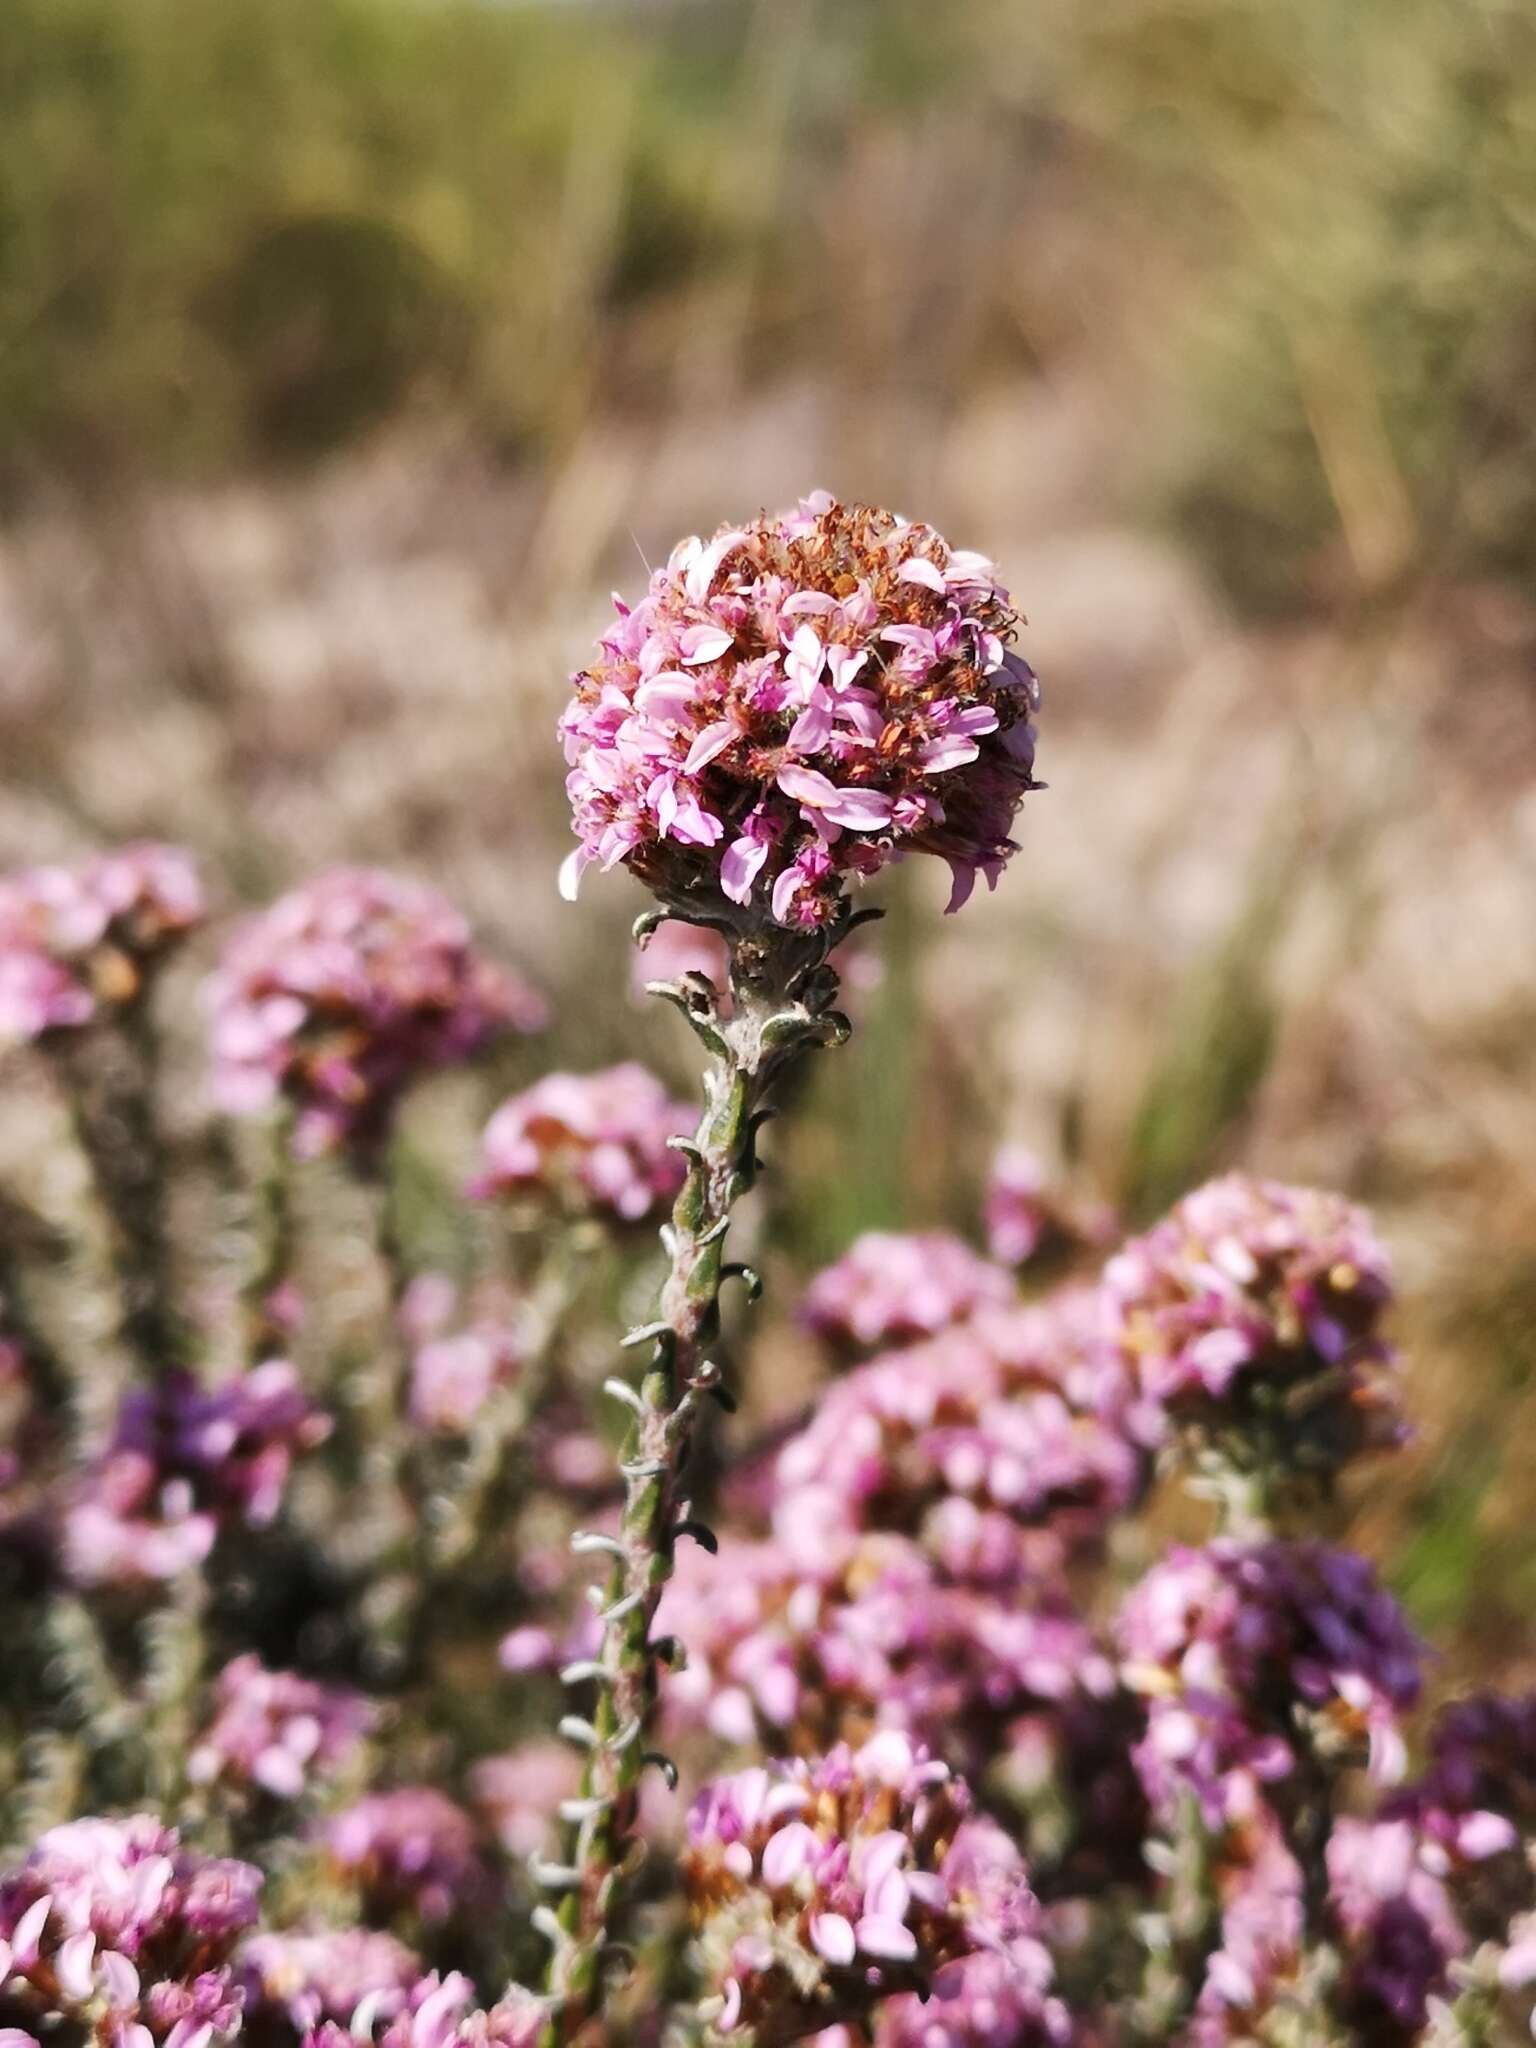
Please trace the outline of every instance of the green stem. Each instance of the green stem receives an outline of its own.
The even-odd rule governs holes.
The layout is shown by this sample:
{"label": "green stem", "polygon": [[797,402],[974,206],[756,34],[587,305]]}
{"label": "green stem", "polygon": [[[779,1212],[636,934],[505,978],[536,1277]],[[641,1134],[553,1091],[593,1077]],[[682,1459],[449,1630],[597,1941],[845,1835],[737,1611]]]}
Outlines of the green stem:
{"label": "green stem", "polygon": [[625,1491],[618,1539],[576,1537],[577,1549],[608,1549],[613,1559],[599,1609],[603,1641],[595,1661],[572,1668],[567,1681],[597,1691],[590,1721],[571,1715],[562,1726],[588,1751],[580,1797],[564,1809],[570,1828],[566,1863],[535,1872],[565,1894],[559,1913],[540,1912],[540,1924],[553,1942],[546,1986],[553,2006],[545,2048],[570,2041],[601,2006],[604,1956],[617,1921],[623,1881],[633,1863],[639,1783],[648,1761],[672,1769],[649,1748],[663,1667],[675,1661],[675,1647],[652,1633],[656,1609],[672,1572],[674,1543],[688,1527],[682,1475],[705,1398],[726,1398],[710,1348],[718,1333],[725,1239],[734,1206],[756,1173],[755,1136],[776,1084],[803,1050],[846,1038],[847,1022],[832,1007],[838,985],[826,954],[847,933],[846,921],[821,934],[730,932],[732,1009],[722,1018],[716,992],[702,975],[653,989],[680,1006],[711,1056],[705,1076],[705,1104],[694,1140],[684,1145],[690,1168],[662,1237],[669,1263],[656,1322],[632,1336],[655,1346],[638,1391],[610,1380],[634,1411],[619,1461]]}
{"label": "green stem", "polygon": [[165,1204],[169,1173],[154,1108],[158,1052],[150,1020],[141,1007],[125,1016],[118,1032],[64,1032],[50,1042],[52,1065],[64,1095],[106,1219],[119,1294],[121,1332],[152,1383],[186,1362],[189,1335],[174,1303]]}

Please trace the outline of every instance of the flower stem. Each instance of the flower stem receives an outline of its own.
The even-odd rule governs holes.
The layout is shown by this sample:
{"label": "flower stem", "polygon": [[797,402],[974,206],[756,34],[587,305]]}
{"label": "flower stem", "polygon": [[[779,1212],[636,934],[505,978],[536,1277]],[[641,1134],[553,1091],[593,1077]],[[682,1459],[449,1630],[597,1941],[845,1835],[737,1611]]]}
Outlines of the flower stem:
{"label": "flower stem", "polygon": [[679,1006],[709,1052],[703,1112],[694,1139],[680,1142],[690,1168],[662,1237],[669,1261],[656,1322],[631,1337],[654,1347],[638,1390],[609,1381],[633,1412],[620,1460],[624,1497],[618,1540],[576,1538],[578,1548],[611,1548],[612,1562],[598,1610],[602,1628],[601,1650],[591,1664],[572,1668],[570,1682],[597,1690],[590,1721],[571,1715],[562,1726],[588,1751],[580,1798],[574,1804],[566,1862],[536,1873],[566,1893],[559,1912],[540,1915],[553,1944],[548,1974],[552,2011],[546,2048],[572,2040],[601,2004],[603,1956],[617,1919],[620,1887],[631,1861],[640,1778],[648,1761],[672,1769],[648,1747],[664,1664],[675,1662],[675,1647],[652,1634],[656,1608],[672,1570],[676,1537],[693,1531],[683,1494],[684,1468],[703,1403],[710,1396],[732,1406],[710,1349],[718,1332],[720,1293],[733,1270],[724,1263],[725,1239],[735,1202],[750,1188],[756,1170],[755,1137],[777,1083],[804,1050],[846,1039],[848,1023],[833,1007],[838,979],[826,959],[853,919],[817,933],[729,933],[732,1010],[723,1016],[717,992],[702,974],[651,989]]}

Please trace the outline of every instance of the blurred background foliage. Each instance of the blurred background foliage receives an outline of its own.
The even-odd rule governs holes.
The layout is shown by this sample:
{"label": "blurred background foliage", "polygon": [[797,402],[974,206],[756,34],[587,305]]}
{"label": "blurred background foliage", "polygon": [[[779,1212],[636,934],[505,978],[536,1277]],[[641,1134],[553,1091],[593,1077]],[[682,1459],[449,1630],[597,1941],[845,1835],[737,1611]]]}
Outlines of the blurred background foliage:
{"label": "blurred background foliage", "polygon": [[1047,689],[1043,773],[1014,872],[993,904],[945,927],[925,878],[905,877],[854,1048],[818,1076],[771,1217],[786,1281],[869,1224],[970,1220],[989,1147],[1007,1132],[1137,1222],[1223,1164],[1332,1181],[1376,1204],[1403,1268],[1422,1440],[1354,1505],[1420,1614],[1471,1660],[1504,1666],[1530,1654],[1535,1185],[1536,614],[1536,19],[1525,0],[1034,0],[632,0],[627,6],[427,0],[6,0],[0,23],[0,703],[8,773],[0,852],[10,862],[149,831],[198,845],[235,903],[344,856],[430,873],[567,1000],[550,1060],[593,1065],[639,1040],[676,1070],[686,1048],[625,996],[619,885],[563,916],[547,884],[564,832],[550,720],[613,582],[631,586],[675,535],[822,483],[923,514],[1000,558],[1026,609]]}

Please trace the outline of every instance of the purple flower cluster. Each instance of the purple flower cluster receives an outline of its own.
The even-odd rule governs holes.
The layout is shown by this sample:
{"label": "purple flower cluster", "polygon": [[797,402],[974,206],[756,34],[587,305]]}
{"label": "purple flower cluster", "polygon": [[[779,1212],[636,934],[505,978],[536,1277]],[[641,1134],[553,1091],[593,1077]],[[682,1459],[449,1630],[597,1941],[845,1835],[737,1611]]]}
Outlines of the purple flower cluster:
{"label": "purple flower cluster", "polygon": [[512,1751],[482,1759],[472,1770],[470,1783],[475,1804],[508,1855],[521,1862],[544,1845],[550,1835],[559,1801],[577,1794],[581,1765],[569,1745],[553,1740],[535,1740]]}
{"label": "purple flower cluster", "polygon": [[204,895],[190,855],[173,846],[145,843],[125,846],[74,867],[39,867],[0,880],[0,1045],[36,1041],[55,1031],[79,1028],[101,1015],[129,1007],[142,993],[148,975],[176,943],[204,920]]}
{"label": "purple flower cluster", "polygon": [[1187,1197],[1144,1237],[1130,1241],[1105,1268],[1103,1294],[1111,1325],[1148,1394],[1182,1417],[1225,1419],[1253,1394],[1285,1395],[1293,1439],[1299,1441],[1303,1395],[1325,1410],[1333,1457],[1401,1439],[1392,1353],[1381,1336],[1381,1321],[1393,1295],[1386,1257],[1362,1211],[1336,1196],[1233,1174],[1208,1183]]}
{"label": "purple flower cluster", "polygon": [[806,1530],[804,1551],[797,1560],[779,1543],[726,1542],[714,1561],[681,1556],[657,1622],[684,1645],[688,1663],[668,1684],[667,1707],[676,1724],[700,1726],[731,1745],[749,1745],[762,1731],[775,1741],[811,1748],[882,1725],[906,1730],[967,1765],[987,1754],[1009,1719],[1043,1702],[1063,1702],[1082,1690],[1107,1694],[1113,1687],[1113,1667],[1096,1649],[1091,1631],[1056,1591],[999,1593],[953,1582],[913,1543],[894,1533],[831,1541]]}
{"label": "purple flower cluster", "polygon": [[575,1215],[599,1214],[625,1223],[639,1223],[673,1200],[686,1175],[685,1161],[668,1140],[692,1132],[697,1112],[669,1096],[660,1080],[635,1062],[584,1075],[554,1072],[503,1103],[491,1118],[484,1135],[484,1168],[470,1189],[474,1195],[539,1201]]}
{"label": "purple flower cluster", "polygon": [[1099,1536],[1110,1518],[1131,1506],[1145,1482],[1147,1443],[1157,1420],[1133,1399],[1133,1387],[1114,1351],[1095,1340],[1093,1302],[1070,1290],[1048,1306],[983,1315],[928,1342],[870,1362],[836,1383],[805,1428],[782,1449],[777,1464],[775,1525],[787,1543],[801,1530],[897,1529],[912,1533],[955,1578],[1006,1584],[1058,1568],[1066,1551]]}
{"label": "purple flower cluster", "polygon": [[984,1197],[983,1220],[989,1254],[994,1261],[1007,1268],[1017,1268],[1054,1249],[1078,1244],[1103,1245],[1115,1235],[1113,1213],[1101,1207],[1072,1206],[1051,1191],[1037,1158],[1022,1146],[1009,1144],[1000,1148],[993,1160]]}
{"label": "purple flower cluster", "polygon": [[65,1566],[77,1583],[88,1585],[166,1580],[207,1557],[222,1526],[237,1521],[256,1528],[271,1523],[279,1510],[294,1457],[324,1441],[332,1423],[307,1400],[294,1365],[274,1358],[217,1387],[205,1388],[186,1374],[169,1375],[157,1388],[132,1392],[124,1399],[112,1441],[64,1516]]}
{"label": "purple flower cluster", "polygon": [[196,1741],[188,1760],[188,1779],[198,1785],[217,1783],[256,1788],[283,1801],[297,1799],[318,1780],[343,1772],[359,1755],[362,1742],[377,1722],[377,1710],[360,1694],[307,1679],[294,1672],[268,1670],[253,1653],[227,1663],[215,1683],[215,1716]]}
{"label": "purple flower cluster", "polygon": [[474,1825],[469,1815],[449,1797],[429,1785],[412,1785],[370,1795],[332,1819],[325,1828],[324,1839],[333,1862],[358,1885],[374,1909],[385,1913],[407,1908],[426,1921],[442,1920],[480,1894],[486,1873],[477,1851]]}
{"label": "purple flower cluster", "polygon": [[913,1234],[871,1232],[861,1236],[839,1260],[816,1276],[805,1293],[800,1311],[802,1321],[821,1338],[853,1355],[935,1334],[987,1307],[1010,1304],[1016,1292],[1010,1275],[972,1251],[962,1240],[944,1231]]}
{"label": "purple flower cluster", "polygon": [[[361,2038],[375,2040],[378,2048],[535,2048],[549,2015],[544,2002],[520,1986],[510,1986],[493,2006],[482,2010],[474,2006],[474,1986],[459,1972],[432,1973],[413,1988],[405,2004],[376,2036],[364,2030]],[[327,2019],[305,2036],[304,2048],[357,2048],[359,2037],[355,2014],[351,2028]],[[365,2002],[362,2017],[373,2019]]]}
{"label": "purple flower cluster", "polygon": [[375,2024],[388,2024],[404,2012],[426,1977],[420,1958],[392,1935],[363,1927],[258,1933],[247,1940],[239,1953],[240,1976],[248,2024],[260,2035],[276,2021],[300,2035],[328,2021],[349,2028],[357,2015],[367,2022],[360,2030],[366,2036]]}
{"label": "purple flower cluster", "polygon": [[495,1391],[515,1384],[527,1359],[527,1348],[522,1332],[506,1322],[478,1322],[460,1332],[432,1337],[414,1352],[411,1363],[409,1404],[412,1418],[423,1429],[464,1435]]}
{"label": "purple flower cluster", "polygon": [[896,1731],[884,1731],[855,1751],[843,1745],[813,1765],[804,1761],[749,1769],[707,1787],[691,1809],[681,1875],[696,1930],[695,1962],[706,1993],[701,2010],[721,2033],[743,2024],[780,2040],[862,2011],[889,1991],[925,1987],[936,1971],[966,1955],[984,1951],[1037,1987],[1050,1975],[1037,1939],[1038,1914],[1018,1853],[993,1824],[969,1819],[969,1796],[944,1766]]}
{"label": "purple flower cluster", "polygon": [[465,918],[434,889],[373,869],[341,868],[323,873],[284,896],[235,932],[209,985],[214,1088],[219,1107],[236,1116],[262,1113],[285,1101],[295,1113],[294,1145],[302,1155],[344,1148],[365,1151],[378,1142],[404,1089],[422,1074],[464,1061],[504,1027],[535,1031],[547,1020],[544,1003],[528,987],[475,952]]}
{"label": "purple flower cluster", "polygon": [[932,529],[865,506],[843,507],[823,491],[803,501],[795,512],[681,542],[634,608],[622,603],[592,665],[573,677],[574,697],[560,720],[578,846],[564,867],[561,886],[572,896],[584,866],[625,864],[667,903],[731,909],[765,899],[779,924],[819,927],[834,918],[847,875],[869,876],[909,850],[941,854],[955,873],[953,908],[967,897],[979,872],[994,881],[1012,851],[1013,814],[1032,783],[1036,682],[1026,663],[1007,647],[1015,622],[991,561],[951,547]]}
{"label": "purple flower cluster", "polygon": [[181,1847],[178,1835],[147,1814],[120,1820],[81,1818],[45,1832],[20,1868],[0,1880],[0,2000],[9,2010],[49,2028],[62,2022],[86,2029],[111,2048],[196,2048],[239,2031],[241,1999],[232,1964],[235,1943],[255,1921],[262,1876],[246,1862],[200,1857]]}
{"label": "purple flower cluster", "polygon": [[1345,1971],[1339,2002],[1359,2038],[1386,2043],[1411,2040],[1425,2023],[1429,1999],[1447,1989],[1449,1967],[1469,1946],[1434,1856],[1409,1822],[1341,1817],[1334,1825],[1326,1850],[1330,1908],[1344,1953]]}
{"label": "purple flower cluster", "polygon": [[1194,1793],[1210,1827],[1219,1828],[1253,1781],[1276,1791],[1310,1755],[1340,1760],[1365,1755],[1379,1784],[1398,1780],[1405,1762],[1401,1718],[1419,1694],[1422,1647],[1365,1559],[1313,1543],[1244,1543],[1224,1538],[1200,1550],[1177,1547],[1135,1587],[1122,1606],[1118,1626],[1127,1682],[1148,1699],[1148,1733],[1136,1756],[1151,1801],[1164,1814],[1176,1808],[1181,1789]]}

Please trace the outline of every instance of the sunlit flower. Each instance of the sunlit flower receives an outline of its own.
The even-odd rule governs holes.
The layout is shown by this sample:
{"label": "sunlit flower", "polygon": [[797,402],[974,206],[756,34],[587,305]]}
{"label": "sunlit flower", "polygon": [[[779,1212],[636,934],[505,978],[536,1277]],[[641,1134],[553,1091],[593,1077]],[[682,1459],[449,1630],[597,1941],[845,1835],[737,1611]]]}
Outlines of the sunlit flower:
{"label": "sunlit flower", "polygon": [[552,1203],[570,1213],[605,1215],[626,1223],[642,1221],[674,1198],[686,1174],[685,1160],[667,1141],[692,1131],[697,1112],[669,1096],[662,1083],[638,1063],[626,1063],[592,1074],[551,1073],[499,1106],[483,1134],[484,1168],[470,1188],[473,1194]]}
{"label": "sunlit flower", "polygon": [[834,916],[848,875],[868,876],[909,850],[941,854],[955,874],[952,908],[965,900],[979,872],[994,882],[1012,851],[1013,814],[1032,781],[1036,687],[1031,670],[1008,646],[1015,622],[991,562],[951,547],[933,529],[817,492],[792,513],[682,542],[633,608],[624,603],[560,721],[578,846],[561,876],[570,895],[585,865],[625,863],[671,905],[742,911],[792,926],[822,926]]}

